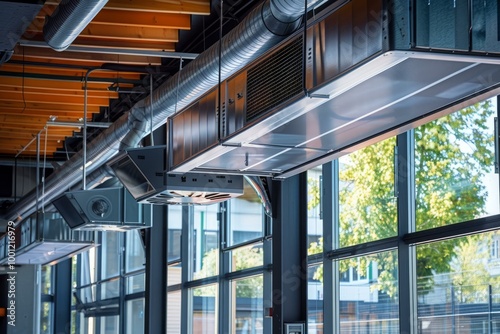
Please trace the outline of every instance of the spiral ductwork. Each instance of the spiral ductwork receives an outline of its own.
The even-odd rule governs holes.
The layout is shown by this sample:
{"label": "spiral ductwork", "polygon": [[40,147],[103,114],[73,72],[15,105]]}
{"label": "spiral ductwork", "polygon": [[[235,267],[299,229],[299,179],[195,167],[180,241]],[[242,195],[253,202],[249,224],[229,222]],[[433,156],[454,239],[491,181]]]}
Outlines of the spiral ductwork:
{"label": "spiral ductwork", "polygon": [[[209,48],[175,75],[153,91],[153,97],[140,101],[127,113],[120,118],[87,145],[87,161],[92,163],[86,168],[89,173],[95,170],[121,150],[131,147],[136,147],[142,138],[150,132],[151,110],[153,115],[152,123],[155,129],[163,125],[168,117],[186,107],[218,84],[219,80],[219,43],[222,43],[221,79],[224,80],[257,58],[298,28],[304,15],[305,5],[304,0],[269,0],[254,9],[245,19],[219,42]],[[81,150],[46,179],[43,202],[48,203],[82,179],[83,152]],[[10,220],[22,215],[27,216],[36,210],[36,197],[32,194],[26,196],[9,209],[5,219]],[[309,0],[308,8],[314,6],[319,0]]]}
{"label": "spiral ductwork", "polygon": [[43,28],[44,39],[50,47],[57,51],[63,51],[71,45],[72,43],[99,12],[109,0],[87,0],[83,1],[77,0],[63,0],[59,5],[53,15],[46,18],[45,24]]}

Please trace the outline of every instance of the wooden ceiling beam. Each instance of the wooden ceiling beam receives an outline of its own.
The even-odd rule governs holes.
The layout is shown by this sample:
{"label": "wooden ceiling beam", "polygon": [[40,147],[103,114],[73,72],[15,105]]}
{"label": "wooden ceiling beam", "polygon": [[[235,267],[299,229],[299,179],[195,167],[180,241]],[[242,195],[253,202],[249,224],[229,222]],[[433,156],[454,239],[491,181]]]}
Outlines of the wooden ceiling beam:
{"label": "wooden ceiling beam", "polygon": [[[10,93],[15,94],[19,93],[24,94],[33,94],[53,96],[57,99],[57,96],[79,97],[83,104],[85,91],[81,90],[76,90],[72,91],[64,90],[46,89],[42,88],[20,87],[5,86],[0,83],[0,93]],[[87,98],[106,98],[110,99],[114,98],[118,98],[118,93],[113,91],[103,90],[98,91],[96,90],[87,90]]]}
{"label": "wooden ceiling beam", "polygon": [[162,51],[174,52],[176,51],[174,42],[160,41],[128,40],[120,39],[116,39],[106,38],[98,39],[83,37],[79,37],[71,44],[74,46],[80,46],[99,47],[103,47],[132,50]]}
{"label": "wooden ceiling beam", "polygon": [[[83,104],[79,105],[64,105],[56,103],[42,103],[27,101],[26,102],[20,101],[4,101],[0,100],[0,112],[4,108],[18,109],[21,114],[23,110],[45,110],[54,113],[58,111],[71,112],[83,112]],[[96,113],[100,111],[100,106],[89,105],[87,109],[89,113]]]}
{"label": "wooden ceiling beam", "polygon": [[[123,11],[146,12],[174,13],[198,15],[210,15],[210,0],[134,0],[109,0],[103,9],[110,9]],[[47,0],[45,4],[48,5],[58,5],[60,1],[54,0]]]}
{"label": "wooden ceiling beam", "polygon": [[142,11],[146,11],[170,13],[178,13],[196,15],[210,15],[210,0],[195,1],[191,0],[181,0],[177,1],[173,0],[158,1],[152,0],[109,0],[105,7],[107,9]]}
{"label": "wooden ceiling beam", "polygon": [[[0,74],[0,86],[17,88],[18,87],[23,87],[26,89],[40,89],[49,90],[64,91],[73,92],[84,91],[84,82],[68,82],[49,80],[43,80],[30,78],[12,77],[2,77]],[[107,91],[107,89],[111,84],[107,83],[87,82],[87,88],[89,93],[92,91],[98,92],[102,92]],[[123,86],[132,87],[132,85],[125,85]]]}
{"label": "wooden ceiling beam", "polygon": [[[78,82],[83,83],[87,70],[76,70],[64,68],[37,66],[26,65],[23,72],[23,67],[16,64],[7,64],[2,65],[0,69],[0,77],[2,76],[2,72],[10,72],[19,73],[19,78],[22,78],[24,73],[25,79],[31,74],[41,75],[40,76],[46,75],[48,78],[32,78],[38,80],[49,80],[68,83],[71,82]],[[136,73],[131,73],[108,71],[95,71],[91,74],[90,79],[102,78],[105,84],[109,85],[111,81],[110,80],[118,80],[119,78],[129,80],[140,80],[140,74]],[[53,80],[49,78],[52,76],[65,76],[79,79],[78,81],[62,80]]]}
{"label": "wooden ceiling beam", "polygon": [[96,15],[92,21],[92,24],[104,24],[108,25],[131,26],[174,29],[189,30],[191,27],[191,17],[187,14],[152,12],[143,12],[139,11],[129,12],[124,12],[123,10],[109,9],[104,8]]}
{"label": "wooden ceiling beam", "polygon": [[[131,26],[122,26],[98,24],[89,23],[82,31],[79,36],[82,37],[96,39],[119,39],[131,41],[135,40],[144,41],[173,42],[178,42],[179,33],[178,29],[156,28]],[[42,31],[31,31],[27,30],[24,35],[31,40],[40,40],[39,35]]]}
{"label": "wooden ceiling beam", "polygon": [[[16,124],[26,124],[24,123],[31,124],[29,123],[45,124],[49,123],[49,117],[46,115],[41,115],[13,114],[5,113],[1,112],[0,115],[0,122],[2,122],[2,125],[5,125],[13,123]],[[73,116],[75,117],[63,117],[57,114],[58,118],[57,117],[56,121],[61,122],[76,122],[82,117]],[[54,128],[64,127],[65,126],[50,126],[51,129]],[[88,121],[91,121],[91,118],[88,118]],[[77,126],[73,126],[72,128],[77,128]],[[71,128],[71,126],[67,126],[65,127]]]}
{"label": "wooden ceiling beam", "polygon": [[[68,60],[73,62],[82,61],[82,62],[97,61],[107,63],[136,64],[147,65],[160,65],[162,60],[158,57],[148,57],[124,55],[102,54],[89,53],[71,52],[58,52],[54,50],[46,48],[24,47],[25,58],[27,56],[39,61],[42,59],[54,62],[58,62],[62,60]],[[16,53],[19,53],[19,47],[16,48]]]}
{"label": "wooden ceiling beam", "polygon": [[67,121],[65,120],[75,121],[83,117],[83,111],[58,111],[52,110],[30,109],[26,109],[21,113],[20,109],[12,108],[5,108],[0,107],[0,115],[4,114],[5,115],[25,115],[29,116],[36,117],[40,116],[48,118],[48,117],[53,115],[59,117],[56,119],[60,120]]}
{"label": "wooden ceiling beam", "polygon": [[[24,132],[22,133],[18,132],[13,129],[10,132],[8,128],[3,129],[5,130],[0,130],[0,138],[4,138],[29,139],[33,138],[37,134]],[[48,138],[61,138],[67,136],[73,136],[75,129],[64,128],[58,129],[57,133],[55,128],[50,127],[47,134]],[[45,133],[44,134],[45,137]]]}
{"label": "wooden ceiling beam", "polygon": [[[83,106],[84,102],[82,97],[66,96],[59,96],[56,98],[53,96],[36,94],[24,93],[21,92],[11,93],[0,92],[0,101],[24,102],[29,103],[29,102],[36,103],[47,104],[51,104],[55,103],[65,105],[74,105]],[[101,97],[92,97],[87,99],[87,105],[102,106],[109,106],[109,98]]]}

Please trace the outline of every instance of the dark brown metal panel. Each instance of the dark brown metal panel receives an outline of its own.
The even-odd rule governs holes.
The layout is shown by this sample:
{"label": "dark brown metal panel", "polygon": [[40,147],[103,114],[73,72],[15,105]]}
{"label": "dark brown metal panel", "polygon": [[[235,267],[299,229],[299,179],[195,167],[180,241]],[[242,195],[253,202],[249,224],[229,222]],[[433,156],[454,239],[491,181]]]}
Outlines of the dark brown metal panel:
{"label": "dark brown metal panel", "polygon": [[348,3],[340,8],[312,27],[308,29],[307,42],[307,52],[313,52],[314,65],[307,59],[307,88],[312,89],[330,80],[355,65],[384,50],[384,38],[387,33],[386,24],[386,15],[384,15],[383,0],[370,1],[356,0]]}
{"label": "dark brown metal panel", "polygon": [[227,110],[226,121],[227,133],[224,135],[227,136],[242,128],[244,125],[245,120],[246,96],[246,70],[227,82],[227,90],[228,98],[226,99],[227,105]]}
{"label": "dark brown metal panel", "polygon": [[176,165],[184,160],[183,152],[179,144],[182,143],[184,125],[183,127],[183,114],[181,113],[171,118],[171,125],[172,139],[170,144],[172,149],[168,152],[171,152],[171,157],[169,158],[174,165]]}
{"label": "dark brown metal panel", "polygon": [[193,110],[193,112],[191,112],[191,145],[192,153],[194,153],[199,152],[200,148],[200,138],[201,134],[200,130],[203,126],[204,125],[200,122],[200,118],[201,114],[198,110]]}
{"label": "dark brown metal panel", "polygon": [[193,112],[197,112],[198,111],[197,104],[184,112],[183,111],[184,116],[184,120],[183,124],[184,128],[184,138],[182,138],[183,145],[184,157],[187,158],[191,156],[192,154],[192,149],[191,151],[193,139],[192,134],[192,125],[191,118]]}
{"label": "dark brown metal panel", "polygon": [[205,146],[200,145],[200,150],[204,149],[218,142],[218,123],[216,115],[217,103],[217,91],[213,91],[206,95],[200,102],[200,113],[206,115],[206,122],[203,126],[206,130],[207,137]]}

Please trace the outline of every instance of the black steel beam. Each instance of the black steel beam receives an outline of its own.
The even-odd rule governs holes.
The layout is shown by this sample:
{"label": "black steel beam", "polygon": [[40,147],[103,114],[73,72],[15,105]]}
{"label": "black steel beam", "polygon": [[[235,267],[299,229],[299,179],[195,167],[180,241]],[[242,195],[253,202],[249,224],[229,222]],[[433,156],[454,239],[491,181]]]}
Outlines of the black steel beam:
{"label": "black steel beam", "polygon": [[71,309],[72,277],[71,273],[72,267],[72,259],[68,259],[58,263],[55,267],[55,284],[53,285],[54,289],[54,333],[68,333],[70,329],[71,319]]}
{"label": "black steel beam", "polygon": [[273,333],[282,333],[285,323],[305,323],[307,319],[307,290],[308,286],[307,277],[307,174],[304,173],[291,177],[281,182],[273,180],[272,187],[272,201],[277,208],[273,208],[273,276],[272,280],[273,292]]}
{"label": "black steel beam", "polygon": [[153,206],[153,218],[152,227],[146,230],[146,280],[145,303],[145,334],[162,333],[166,333],[166,323],[165,319],[167,314],[166,293],[167,284],[166,280],[167,274],[167,223],[167,206]]}

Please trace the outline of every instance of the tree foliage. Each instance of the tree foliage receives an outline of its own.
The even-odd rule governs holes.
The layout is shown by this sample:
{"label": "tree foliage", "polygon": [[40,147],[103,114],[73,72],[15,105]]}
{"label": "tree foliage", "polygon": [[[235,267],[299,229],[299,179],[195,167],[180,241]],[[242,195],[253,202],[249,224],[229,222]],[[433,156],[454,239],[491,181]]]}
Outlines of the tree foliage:
{"label": "tree foliage", "polygon": [[[415,129],[415,197],[417,230],[427,229],[476,218],[484,213],[487,196],[482,179],[493,163],[493,137],[488,130],[490,116],[492,116],[491,101],[484,101],[419,127]],[[391,138],[352,153],[340,159],[339,186],[339,215],[340,225],[339,238],[341,247],[382,239],[397,235],[397,201],[394,195],[394,156],[395,138]],[[424,288],[431,287],[433,274],[437,273],[448,272],[452,269],[450,260],[462,245],[456,240],[425,247],[421,247],[417,253],[417,276],[428,278],[419,282]],[[371,261],[377,261],[379,270],[378,288],[390,295],[397,294],[397,260],[386,252],[362,258],[361,269]],[[311,254],[318,251],[319,243],[313,243],[309,249]],[[322,272],[318,271],[315,278],[322,279]],[[310,191],[317,192],[316,187],[310,187]],[[316,194],[310,194],[310,198],[316,198]],[[310,202],[311,207],[317,203]]]}
{"label": "tree foliage", "polygon": [[[245,248],[234,250],[232,256],[232,265],[233,271],[262,266],[263,262],[263,257],[262,248],[258,247]],[[236,297],[262,298],[262,292],[263,280],[262,276],[252,276],[237,282],[235,288]],[[204,254],[201,271],[200,269],[195,275],[195,279],[210,277],[218,275],[218,265],[219,249],[212,249]],[[195,290],[195,296],[216,296],[216,286],[207,286]]]}

